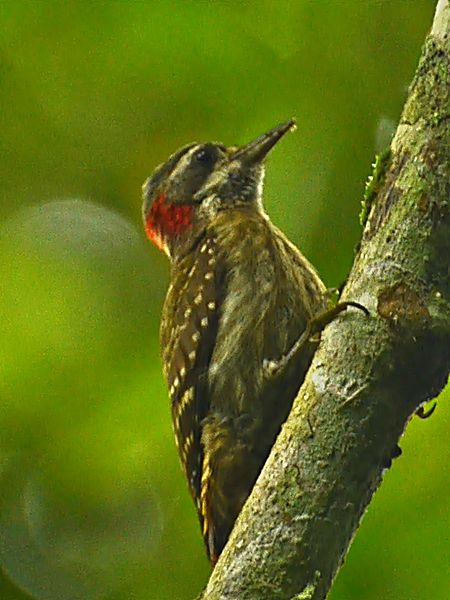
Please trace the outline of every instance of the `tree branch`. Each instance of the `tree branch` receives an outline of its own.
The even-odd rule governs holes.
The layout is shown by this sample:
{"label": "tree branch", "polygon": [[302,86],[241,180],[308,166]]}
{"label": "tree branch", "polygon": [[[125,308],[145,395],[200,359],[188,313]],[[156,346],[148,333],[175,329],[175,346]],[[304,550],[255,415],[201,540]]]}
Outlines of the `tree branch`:
{"label": "tree branch", "polygon": [[448,258],[450,254],[450,0],[439,0],[432,30],[424,45],[420,62],[394,139],[385,173],[375,190],[361,245],[342,298],[357,300],[370,310],[371,317],[352,309],[326,328],[312,365],[280,435],[202,596],[203,600],[319,600],[325,598],[366,509],[396,451],[398,441],[410,417],[421,404],[436,395],[446,383],[450,362],[450,287]]}

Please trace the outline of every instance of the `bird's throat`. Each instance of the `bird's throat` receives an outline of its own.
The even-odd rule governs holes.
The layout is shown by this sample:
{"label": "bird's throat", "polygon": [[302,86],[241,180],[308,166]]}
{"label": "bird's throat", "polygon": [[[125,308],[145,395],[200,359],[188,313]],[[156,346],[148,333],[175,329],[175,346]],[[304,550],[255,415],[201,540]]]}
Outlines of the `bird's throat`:
{"label": "bird's throat", "polygon": [[161,250],[168,253],[167,245],[167,241],[179,236],[187,230],[191,228],[192,222],[193,205],[189,204],[179,204],[167,203],[163,194],[160,194],[152,204],[145,220],[145,228],[148,238]]}

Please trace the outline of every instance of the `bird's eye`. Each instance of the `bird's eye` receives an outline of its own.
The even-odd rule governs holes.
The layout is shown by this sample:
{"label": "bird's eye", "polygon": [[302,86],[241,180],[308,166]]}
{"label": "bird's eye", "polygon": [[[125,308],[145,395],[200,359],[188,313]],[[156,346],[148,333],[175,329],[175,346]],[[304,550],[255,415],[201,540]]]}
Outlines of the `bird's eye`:
{"label": "bird's eye", "polygon": [[202,148],[196,152],[194,156],[196,161],[201,163],[205,163],[209,161],[211,157],[210,158],[210,154],[206,149]]}

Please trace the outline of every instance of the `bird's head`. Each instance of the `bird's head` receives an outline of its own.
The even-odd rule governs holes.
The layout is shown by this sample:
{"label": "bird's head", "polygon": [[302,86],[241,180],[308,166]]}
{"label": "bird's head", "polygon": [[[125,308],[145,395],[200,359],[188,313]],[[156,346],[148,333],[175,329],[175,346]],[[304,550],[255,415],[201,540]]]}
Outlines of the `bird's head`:
{"label": "bird's head", "polygon": [[194,143],[186,145],[173,154],[166,162],[157,167],[153,174],[148,178],[143,187],[143,218],[147,235],[156,245],[171,257],[176,256],[178,247],[187,251],[217,212],[238,206],[246,206],[262,211],[262,187],[264,175],[264,159],[270,150],[286,132],[295,127],[295,121],[291,120],[278,126],[247,144],[239,147],[227,147],[219,143]]}

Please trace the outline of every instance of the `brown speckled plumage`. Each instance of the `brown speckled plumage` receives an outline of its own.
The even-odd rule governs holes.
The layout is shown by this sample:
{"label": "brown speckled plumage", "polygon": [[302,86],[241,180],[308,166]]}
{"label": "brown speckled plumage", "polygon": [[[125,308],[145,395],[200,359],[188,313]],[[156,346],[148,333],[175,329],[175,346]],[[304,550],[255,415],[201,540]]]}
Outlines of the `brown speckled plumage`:
{"label": "brown speckled plumage", "polygon": [[[159,168],[145,186],[144,218],[147,225],[154,200],[162,195],[168,204],[193,207],[192,220],[181,233],[172,236],[163,222],[155,235],[160,239],[172,262],[171,282],[164,306],[161,327],[161,344],[165,375],[171,400],[174,430],[181,459],[198,512],[209,557],[214,564],[225,545],[235,520],[251,490],[290,408],[312,358],[314,343],[308,343],[297,358],[275,379],[268,378],[263,366],[264,361],[284,356],[299,337],[312,317],[326,308],[325,287],[307,260],[270,221],[262,208],[261,195],[264,155],[292,124],[285,124],[241,149],[225,147],[219,144],[191,145],[176,153],[177,158]],[[204,148],[210,155],[209,160],[196,163]]]}

